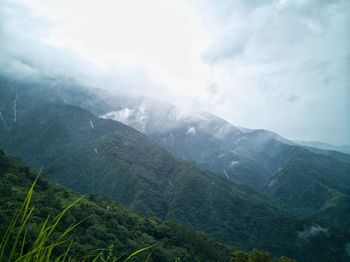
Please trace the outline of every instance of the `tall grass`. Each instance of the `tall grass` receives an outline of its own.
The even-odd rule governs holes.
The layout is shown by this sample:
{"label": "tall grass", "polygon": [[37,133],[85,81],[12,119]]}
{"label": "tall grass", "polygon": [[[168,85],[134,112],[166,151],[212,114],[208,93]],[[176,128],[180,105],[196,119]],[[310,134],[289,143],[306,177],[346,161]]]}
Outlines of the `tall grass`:
{"label": "tall grass", "polygon": [[[30,243],[27,243],[27,237],[30,219],[33,213],[35,207],[30,205],[34,190],[34,188],[39,178],[40,174],[39,174],[29,189],[21,206],[17,211],[8,226],[4,235],[1,240],[0,247],[0,262],[4,261],[9,262],[30,262],[35,261],[42,262],[57,261],[55,262],[74,261],[83,261],[87,260],[92,261],[120,261],[120,258],[113,257],[110,253],[106,258],[102,252],[94,258],[84,259],[78,259],[69,255],[72,241],[62,254],[56,254],[53,252],[56,247],[66,243],[65,238],[71,231],[79,225],[82,221],[70,226],[61,233],[56,235],[53,239],[53,234],[57,232],[57,227],[62,219],[69,209],[70,209],[83,199],[83,197],[78,199],[69,205],[55,217],[51,220],[49,216],[43,223],[30,247],[25,247]],[[152,248],[153,247],[145,247],[134,252],[123,261],[129,261],[141,253]],[[150,258],[151,252],[147,258],[147,262]]]}

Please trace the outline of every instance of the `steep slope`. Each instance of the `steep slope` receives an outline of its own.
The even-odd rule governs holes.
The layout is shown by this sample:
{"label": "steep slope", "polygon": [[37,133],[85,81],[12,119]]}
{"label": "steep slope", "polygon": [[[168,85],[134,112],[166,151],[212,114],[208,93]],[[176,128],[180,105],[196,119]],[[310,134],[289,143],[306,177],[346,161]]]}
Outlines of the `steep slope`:
{"label": "steep slope", "polygon": [[[109,200],[94,196],[90,196],[82,200],[78,204],[68,211],[58,229],[60,231],[78,222],[83,221],[78,227],[69,234],[67,243],[58,248],[66,248],[70,241],[74,240],[71,249],[75,257],[82,257],[95,256],[100,252],[112,246],[113,254],[117,256],[129,254],[142,247],[154,246],[151,257],[152,261],[174,261],[179,258],[183,261],[228,261],[230,249],[201,233],[189,230],[173,222],[164,222],[152,217],[144,217],[131,212]],[[33,182],[37,174],[21,163],[17,159],[9,158],[0,150],[0,216],[1,220],[0,235],[2,236],[16,209],[24,198],[26,191]],[[53,216],[63,210],[65,206],[82,196],[50,182],[41,176],[36,186],[32,202],[36,206],[30,222],[26,247],[33,241],[34,234],[39,228],[39,224],[43,222],[49,214]],[[144,261],[149,252],[138,257],[140,261]]]}
{"label": "steep slope", "polygon": [[337,145],[332,145],[332,144],[315,141],[305,141],[295,140],[297,141],[293,141],[296,143],[306,147],[316,148],[324,150],[329,150],[341,152],[345,154],[350,154],[350,145],[341,145],[343,146]]}
{"label": "steep slope", "polygon": [[[153,142],[147,139],[141,134],[122,124],[107,120],[101,120],[90,113],[77,107],[58,105],[44,104],[34,108],[19,118],[17,124],[11,131],[8,136],[4,136],[3,147],[10,153],[22,156],[28,161],[38,167],[42,165],[52,173],[52,178],[78,191],[100,194],[111,197],[142,212],[153,213],[163,216],[167,209],[161,198],[152,199],[152,194],[163,194],[167,186],[166,182],[175,170],[175,163],[171,156],[158,149]],[[152,205],[149,210],[141,210],[142,208]],[[153,189],[148,191],[147,188]]]}
{"label": "steep slope", "polygon": [[233,126],[224,120],[205,112],[189,112],[176,107],[170,104],[147,98],[140,98],[129,103],[125,103],[122,109],[109,112],[101,116],[102,118],[116,120],[124,123],[148,135],[180,157],[186,159],[200,161],[212,154],[213,150],[220,148],[224,139],[231,139],[230,144],[234,143],[233,139],[249,130]]}
{"label": "steep slope", "polygon": [[75,105],[86,109],[97,114],[101,114],[107,110],[110,110],[110,105],[105,101],[104,97],[106,96],[103,90],[101,89],[91,87],[83,86],[73,79],[60,79],[50,78],[30,79],[26,81],[22,80],[14,80],[8,77],[2,76],[0,71],[0,131],[8,131],[17,120],[17,116],[21,115],[32,108],[39,103],[47,102],[66,105]]}
{"label": "steep slope", "polygon": [[306,150],[299,148],[295,148],[296,151],[300,151],[296,156],[287,163],[285,167],[276,174],[262,190],[264,192],[281,205],[292,209],[300,215],[314,217],[341,227],[350,228],[349,220],[350,208],[350,163],[348,162],[335,159],[328,155],[314,154]]}
{"label": "steep slope", "polygon": [[[345,233],[320,225],[328,234],[315,234],[305,242],[299,235],[314,225],[314,221],[302,221],[273,207],[264,196],[242,186],[238,186],[225,177],[202,171],[190,164],[176,159],[170,154],[145,136],[133,129],[118,122],[99,118],[87,111],[77,107],[55,103],[42,103],[31,108],[21,109],[21,103],[17,104],[18,115],[15,124],[5,132],[1,133],[0,143],[6,151],[20,156],[37,167],[42,166],[51,173],[51,178],[78,191],[103,195],[115,199],[139,212],[155,215],[161,218],[171,218],[195,228],[203,230],[220,240],[245,248],[261,248],[266,249],[277,255],[290,255],[309,261],[326,261],[343,256],[345,243],[348,237]],[[314,248],[319,248],[323,251],[316,254]],[[36,100],[32,104],[40,102]]]}
{"label": "steep slope", "polygon": [[[178,157],[196,162],[199,166],[212,171],[236,183],[247,185],[263,193],[274,200],[277,205],[290,210],[304,217],[314,217],[331,224],[348,228],[350,219],[348,204],[350,181],[350,156],[342,153],[301,146],[274,133],[264,130],[252,130],[236,127],[217,117],[206,113],[188,114],[173,106],[167,105],[160,115],[158,108],[162,106],[144,100],[141,105],[133,104],[121,110],[105,114],[103,117],[121,121],[134,127],[145,133]],[[328,193],[320,194],[310,189],[324,183],[325,178],[328,186],[322,191]],[[152,124],[155,118],[165,123],[165,128],[161,128]],[[288,177],[283,183],[282,174],[288,170]],[[144,128],[140,129],[140,121]],[[313,174],[310,181],[309,174]]]}
{"label": "steep slope", "polygon": [[[252,130],[234,126],[221,118],[205,112],[187,112],[169,104],[165,104],[145,98],[144,99],[127,105],[122,109],[106,113],[101,117],[122,122],[133,127],[149,136],[161,145],[177,156],[186,160],[194,161],[205,168],[227,177],[231,180],[235,182],[248,185],[257,189],[269,179],[279,168],[279,164],[272,158],[279,155],[280,145],[293,144],[293,142],[287,140],[272,132],[264,130]],[[269,153],[265,152],[269,149]]]}

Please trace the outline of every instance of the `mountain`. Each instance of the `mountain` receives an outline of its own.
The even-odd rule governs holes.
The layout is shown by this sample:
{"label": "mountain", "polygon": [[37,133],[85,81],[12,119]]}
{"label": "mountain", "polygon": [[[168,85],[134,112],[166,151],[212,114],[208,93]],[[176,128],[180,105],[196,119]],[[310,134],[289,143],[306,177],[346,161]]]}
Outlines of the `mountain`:
{"label": "mountain", "polygon": [[294,142],[303,146],[308,147],[316,148],[324,150],[328,150],[337,151],[347,154],[350,154],[350,145],[335,145],[327,143],[315,141],[305,141],[295,140]]}
{"label": "mountain", "polygon": [[262,191],[283,206],[291,208],[300,215],[313,217],[344,228],[350,228],[349,218],[350,210],[350,163],[325,154],[315,154],[307,150],[295,147],[295,156],[287,163],[285,167],[275,174],[263,188]]}
{"label": "mountain", "polygon": [[[228,177],[199,169],[196,165],[177,159],[145,135],[119,122],[98,117],[85,109],[91,108],[100,112],[113,106],[97,95],[86,96],[91,90],[74,87],[76,99],[84,108],[67,103],[56,91],[57,87],[48,86],[46,90],[48,99],[43,99],[39,91],[44,89],[44,83],[38,86],[21,83],[1,86],[0,105],[8,109],[2,116],[8,127],[0,135],[0,145],[6,152],[22,157],[31,164],[37,167],[43,167],[50,173],[49,178],[77,191],[96,194],[109,197],[143,214],[154,215],[162,219],[174,219],[183,224],[206,232],[217,239],[242,248],[263,248],[277,255],[288,255],[306,261],[322,261],[341,260],[344,255],[346,243],[350,242],[349,233],[314,220],[301,220],[294,215],[281,210],[274,205],[269,198],[243,185],[238,185]],[[264,131],[240,130],[238,135],[235,128],[228,126],[227,132],[217,132],[228,140],[234,132],[238,137],[245,135],[250,137],[239,142],[235,140],[231,143],[242,145],[241,152],[247,152],[243,157],[252,162],[260,158],[259,166],[265,165],[267,170],[276,168],[276,163],[271,164],[267,160],[271,158],[278,158],[281,152],[288,152],[289,148],[278,135]],[[211,124],[207,127],[214,132],[221,129]],[[271,136],[275,137],[271,142],[264,137]],[[270,149],[265,154],[261,153],[262,148]],[[257,156],[250,152],[261,152]],[[256,146],[254,139],[261,142]],[[286,161],[283,157],[278,161]],[[34,92],[39,92],[37,97]]]}
{"label": "mountain", "polygon": [[[155,141],[177,156],[183,159],[193,161],[205,168],[227,177],[237,183],[244,184],[257,189],[270,178],[279,167],[279,163],[273,159],[274,155],[279,155],[279,145],[294,144],[275,133],[264,130],[253,130],[235,126],[224,120],[211,114],[204,112],[186,112],[172,105],[162,103],[148,99],[143,99],[138,104],[133,103],[120,110],[108,112],[100,117],[120,121],[131,126],[149,136]],[[264,152],[269,150],[269,154]]]}
{"label": "mountain", "polygon": [[[253,130],[234,126],[226,121],[215,116],[204,112],[186,113],[171,105],[161,106],[166,110],[159,110],[160,106],[151,101],[144,100],[140,105],[135,104],[118,111],[109,112],[101,117],[122,121],[145,133],[165,148],[180,158],[196,162],[201,167],[214,172],[236,183],[247,185],[269,197],[276,205],[289,210],[303,217],[312,217],[334,225],[349,228],[350,214],[349,210],[350,166],[350,156],[339,152],[329,151],[301,146],[272,132],[264,130]],[[154,125],[155,119],[164,125]]]}
{"label": "mountain", "polygon": [[[80,258],[98,255],[101,250],[105,250],[112,246],[113,255],[125,257],[140,248],[154,246],[152,250],[152,261],[174,261],[179,258],[183,261],[228,261],[230,249],[201,233],[190,230],[173,222],[164,222],[156,218],[140,216],[107,199],[95,196],[87,196],[65,214],[57,230],[61,232],[70,226],[81,221],[80,225],[68,235],[67,243],[58,247],[58,252],[63,248],[68,248],[68,244],[73,241],[70,248],[76,258]],[[0,236],[4,235],[6,227],[10,222],[15,211],[23,202],[26,192],[37,176],[37,172],[33,171],[15,158],[7,158],[0,149],[0,215],[1,219]],[[28,234],[26,246],[30,245],[41,224],[49,214],[53,217],[61,211],[68,205],[82,196],[49,181],[41,175],[36,185],[32,201],[36,207],[29,223]],[[149,252],[140,255],[140,260],[145,260]]]}

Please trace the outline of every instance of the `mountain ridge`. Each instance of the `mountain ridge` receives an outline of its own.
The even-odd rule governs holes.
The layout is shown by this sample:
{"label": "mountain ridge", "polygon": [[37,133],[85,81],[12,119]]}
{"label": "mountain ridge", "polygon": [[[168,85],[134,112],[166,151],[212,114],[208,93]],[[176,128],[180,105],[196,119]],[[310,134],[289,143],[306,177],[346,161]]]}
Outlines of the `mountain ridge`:
{"label": "mountain ridge", "polygon": [[[25,92],[40,90],[32,87],[18,94],[16,123],[8,130],[1,135],[0,142],[7,152],[21,156],[28,161],[44,167],[51,173],[50,177],[78,191],[99,194],[113,198],[139,212],[156,215],[162,218],[173,218],[188,226],[203,230],[220,240],[246,248],[264,248],[277,255],[297,254],[297,258],[302,258],[308,261],[323,261],[314,259],[326,259],[332,256],[343,254],[343,243],[348,241],[345,233],[314,220],[302,220],[274,205],[265,197],[251,189],[236,184],[227,177],[198,169],[196,164],[192,164],[176,158],[145,135],[121,123],[101,118],[78,106],[67,105],[62,99],[55,98],[42,105],[40,93],[37,100],[33,93],[29,95]],[[266,139],[266,132],[252,132],[252,140],[246,139],[239,142],[241,152],[259,152],[266,147],[272,149],[260,156],[262,160],[278,156],[275,150],[284,150],[285,146],[279,147],[279,141]],[[299,233],[316,223],[331,231],[327,239],[322,236],[315,237],[305,245],[300,245]],[[329,245],[317,258],[313,258],[308,245],[320,246]],[[98,99],[89,97],[79,103],[94,108]],[[0,96],[0,102],[4,105],[13,105],[13,98],[6,100],[6,96]],[[255,147],[254,139],[263,142],[260,149]],[[12,115],[8,114],[6,119],[10,122]],[[77,97],[84,98],[78,93]]]}
{"label": "mountain ridge", "polygon": [[[65,241],[59,246],[57,251],[68,248],[69,243],[75,259],[85,259],[96,256],[102,251],[106,253],[112,252],[114,256],[126,258],[126,254],[131,253],[140,248],[152,246],[152,261],[166,261],[180,258],[184,261],[228,261],[231,249],[202,233],[188,229],[172,221],[162,221],[154,217],[146,217],[132,212],[110,200],[93,195],[89,195],[80,200],[77,204],[67,211],[56,231],[63,232],[65,228],[79,222],[78,226],[66,237]],[[16,158],[7,157],[0,149],[0,203],[0,216],[2,221],[0,231],[2,236],[16,208],[20,206],[26,192],[37,177],[37,172],[31,169]],[[34,241],[33,237],[40,228],[39,226],[49,215],[53,216],[60,212],[67,205],[82,197],[81,195],[45,179],[45,174],[41,174],[34,189],[32,203],[36,207],[29,222],[28,235],[25,248]],[[138,260],[145,260],[149,253],[141,254]]]}

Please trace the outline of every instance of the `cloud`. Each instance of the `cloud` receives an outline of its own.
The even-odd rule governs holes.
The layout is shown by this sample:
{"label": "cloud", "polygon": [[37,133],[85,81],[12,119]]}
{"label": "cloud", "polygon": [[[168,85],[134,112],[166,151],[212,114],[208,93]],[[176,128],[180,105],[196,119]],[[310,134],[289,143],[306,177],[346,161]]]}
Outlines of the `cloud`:
{"label": "cloud", "polygon": [[144,5],[144,10],[133,10],[133,3],[124,4],[116,1],[103,0],[103,4],[79,0],[73,1],[0,0],[0,59],[1,73],[12,77],[26,79],[45,77],[63,77],[74,78],[85,84],[140,95],[146,95],[184,106],[214,113],[237,125],[253,128],[270,129],[292,139],[317,140],[341,144],[350,143],[350,122],[346,113],[350,111],[350,58],[350,30],[347,26],[350,22],[350,2],[346,0],[318,1],[314,0],[273,0],[269,1],[255,0],[248,1],[238,0],[213,0],[193,1],[191,5],[184,1],[164,1],[153,0]]}
{"label": "cloud", "polygon": [[247,31],[244,27],[236,26],[234,29],[230,28],[226,33],[222,34],[217,37],[212,44],[203,55],[203,60],[210,65],[214,65],[221,62],[225,61],[227,59],[233,59],[243,54],[247,45],[248,38]]}
{"label": "cloud", "polygon": [[1,74],[18,79],[25,79],[45,77],[53,77],[58,76],[84,78],[89,67],[89,63],[77,55],[73,50],[66,48],[60,48],[47,44],[44,39],[47,38],[53,25],[50,20],[37,15],[31,10],[25,7],[16,1],[0,0],[0,38],[2,39],[0,43],[0,56]]}
{"label": "cloud", "polygon": [[329,232],[328,228],[324,228],[317,224],[315,224],[313,225],[308,227],[304,229],[304,230],[297,233],[297,236],[299,240],[308,241],[313,238],[317,237],[321,235],[329,237]]}
{"label": "cloud", "polygon": [[350,243],[347,243],[345,246],[345,252],[347,256],[350,256]]}
{"label": "cloud", "polygon": [[159,90],[163,88],[162,84],[158,82],[148,73],[146,69],[138,65],[133,66],[123,65],[115,61],[108,64],[99,64],[77,52],[73,46],[56,44],[50,40],[53,33],[57,28],[58,21],[52,20],[45,16],[41,15],[20,1],[0,0],[0,65],[1,69],[0,74],[18,80],[35,81],[45,78],[50,78],[73,79],[88,86],[96,86],[122,92],[143,95]]}
{"label": "cloud", "polygon": [[[306,46],[308,39],[320,36],[325,36],[331,25],[332,19],[350,6],[348,1],[337,1],[218,1],[212,2],[210,6],[216,6],[215,12],[207,13],[204,19],[211,21],[215,20],[217,25],[214,29],[214,33],[215,37],[207,52],[211,53],[222,52],[221,58],[230,59],[235,59],[240,51],[249,48],[249,52],[245,53],[254,61],[272,61],[298,58],[298,55],[293,57],[289,56],[290,52],[302,51],[296,50],[300,44],[307,51],[312,51],[310,46]],[[208,16],[215,16],[211,19],[207,19]],[[222,51],[224,50],[234,50],[230,52]],[[218,64],[222,60],[216,60]],[[288,50],[291,46],[292,50]]]}
{"label": "cloud", "polygon": [[[272,130],[293,139],[297,138],[326,141],[333,143],[350,143],[350,122],[345,112],[350,111],[349,76],[350,67],[348,57],[350,49],[350,30],[347,25],[350,21],[350,2],[342,0],[326,1],[291,1],[287,0],[273,1],[227,1],[207,1],[203,4],[199,3],[203,25],[212,36],[202,60],[212,68],[211,77],[215,83],[215,94],[209,95],[206,104],[211,104],[211,110],[233,123],[252,128],[263,128]],[[218,96],[224,100],[217,100]]]}
{"label": "cloud", "polygon": [[293,104],[294,103],[299,101],[300,99],[301,98],[295,95],[290,95],[287,99],[289,103]]}

